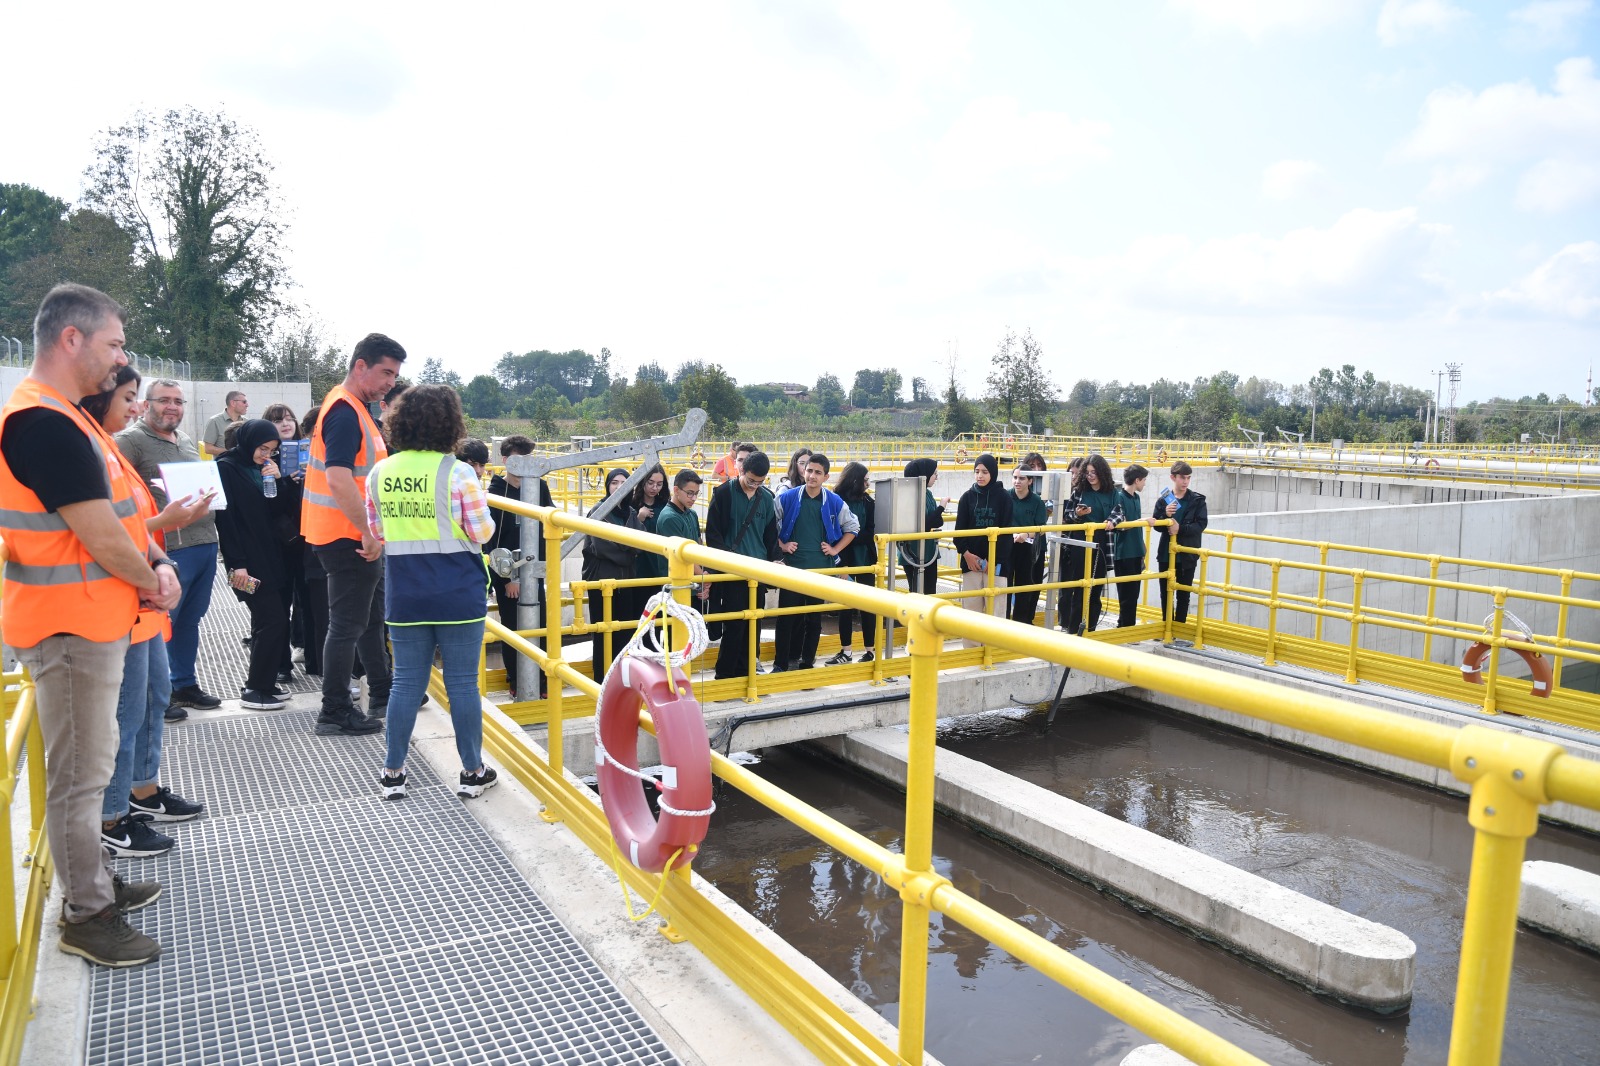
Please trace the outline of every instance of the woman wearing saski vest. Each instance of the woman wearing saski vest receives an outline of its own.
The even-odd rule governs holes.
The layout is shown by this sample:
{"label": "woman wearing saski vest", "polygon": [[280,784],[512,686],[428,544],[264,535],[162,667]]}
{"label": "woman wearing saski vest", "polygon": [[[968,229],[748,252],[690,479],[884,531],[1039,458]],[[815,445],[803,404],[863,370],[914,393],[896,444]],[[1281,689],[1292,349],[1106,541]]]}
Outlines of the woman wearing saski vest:
{"label": "woman wearing saski vest", "polygon": [[476,677],[486,618],[489,577],[481,546],[493,536],[495,524],[480,482],[472,467],[454,457],[456,445],[466,432],[456,392],[443,385],[418,385],[403,393],[384,419],[391,453],[367,475],[367,516],[372,535],[384,543],[385,613],[394,654],[394,677],[386,712],[387,754],[379,781],[384,799],[398,800],[407,794],[406,756],[437,649],[440,655],[461,770],[456,791],[462,797],[477,797],[496,783],[496,772],[482,763],[482,712]]}
{"label": "woman wearing saski vest", "polygon": [[[175,839],[153,829],[151,821],[172,822],[189,820],[203,812],[205,804],[189,801],[158,782],[166,709],[172,697],[166,646],[171,630],[167,613],[141,607],[130,636],[116,711],[120,737],[113,773],[102,800],[102,845],[115,857],[149,857],[172,849]],[[119,367],[112,390],[85,397],[80,406],[113,437],[124,429],[137,412],[140,375],[130,366]],[[159,542],[161,531],[185,527],[209,512],[211,497],[173,501],[158,513],[152,496],[141,480],[130,479],[139,514]]]}
{"label": "woman wearing saski vest", "polygon": [[[249,419],[235,428],[232,445],[218,459],[218,475],[227,497],[227,507],[216,514],[222,560],[237,598],[247,606],[251,616],[251,652],[246,684],[239,698],[247,709],[276,710],[286,705],[275,684],[288,631],[288,614],[281,591],[290,578],[284,565],[278,519],[286,497],[276,493],[279,470],[274,460],[281,442],[277,426],[263,419]],[[269,477],[274,496],[265,495]]]}

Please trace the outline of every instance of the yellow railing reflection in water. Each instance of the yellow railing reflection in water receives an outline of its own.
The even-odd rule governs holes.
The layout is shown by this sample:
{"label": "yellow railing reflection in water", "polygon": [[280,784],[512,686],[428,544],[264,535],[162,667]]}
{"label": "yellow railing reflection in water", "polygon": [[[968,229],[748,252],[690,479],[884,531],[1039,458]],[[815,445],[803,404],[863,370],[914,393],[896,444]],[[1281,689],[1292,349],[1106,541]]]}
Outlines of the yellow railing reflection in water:
{"label": "yellow railing reflection in water", "polygon": [[[889,1048],[786,965],[700,891],[689,870],[670,876],[659,905],[671,935],[688,938],[826,1062],[921,1062],[926,1006],[928,916],[937,910],[1139,1030],[1198,1063],[1256,1063],[1251,1056],[959,891],[930,866],[939,669],[954,656],[943,647],[947,637],[976,641],[983,663],[1001,656],[1033,656],[1158,692],[1177,694],[1275,723],[1451,771],[1472,787],[1470,818],[1476,834],[1449,1060],[1456,1065],[1499,1062],[1523,851],[1542,804],[1560,800],[1600,810],[1600,767],[1565,753],[1553,744],[1476,726],[1454,728],[1272,684],[1120,647],[1112,641],[1158,628],[1148,624],[1091,641],[966,610],[942,597],[900,593],[751,559],[549,510],[494,500],[495,506],[542,520],[548,559],[557,560],[565,531],[601,536],[667,556],[674,595],[687,602],[696,564],[748,582],[789,589],[831,605],[863,610],[904,629],[911,690],[904,853],[892,853],[720,756],[713,756],[716,775],[876,873],[900,894],[903,904],[898,1046]],[[539,796],[551,819],[566,822],[597,854],[610,854],[610,830],[593,794],[566,775],[562,763],[563,688],[570,686],[592,703],[597,681],[491,621],[490,632],[536,661],[549,677],[551,695],[537,717],[548,729],[546,752],[540,753],[517,723],[497,710],[486,723],[486,738],[496,756]],[[1166,634],[1203,635],[1206,594],[1243,598],[1241,589],[1208,590],[1203,577],[1209,554],[1199,553],[1194,622],[1164,625]],[[655,889],[649,875],[625,866],[629,886],[645,896]],[[552,649],[561,647],[560,613],[552,610],[543,634]],[[733,696],[766,690],[771,676],[743,678]],[[1290,642],[1268,622],[1267,641],[1280,658]],[[1358,595],[1346,611],[1356,630],[1364,620]],[[1273,619],[1283,598],[1274,581],[1267,606]],[[559,563],[546,568],[548,587],[559,588]],[[754,625],[760,611],[727,620]],[[984,598],[1005,593],[991,585],[976,593]],[[886,664],[873,662],[872,675],[880,681]]]}

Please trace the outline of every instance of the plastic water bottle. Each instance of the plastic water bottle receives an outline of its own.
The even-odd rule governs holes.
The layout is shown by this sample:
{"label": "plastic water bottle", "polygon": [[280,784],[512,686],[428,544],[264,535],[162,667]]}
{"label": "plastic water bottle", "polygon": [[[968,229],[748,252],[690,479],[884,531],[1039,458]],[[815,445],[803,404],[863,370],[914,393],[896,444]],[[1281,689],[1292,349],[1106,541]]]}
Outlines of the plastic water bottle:
{"label": "plastic water bottle", "polygon": [[271,498],[275,498],[277,495],[276,478],[271,476],[264,476],[262,482],[262,488],[264,497]]}

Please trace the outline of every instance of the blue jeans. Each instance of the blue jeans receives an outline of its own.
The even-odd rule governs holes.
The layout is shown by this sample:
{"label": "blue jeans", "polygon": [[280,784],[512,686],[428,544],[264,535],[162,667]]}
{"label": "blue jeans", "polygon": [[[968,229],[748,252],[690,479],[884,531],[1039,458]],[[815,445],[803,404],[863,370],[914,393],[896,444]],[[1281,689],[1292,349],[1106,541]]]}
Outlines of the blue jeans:
{"label": "blue jeans", "polygon": [[436,646],[439,651],[458,753],[464,770],[475,773],[482,765],[482,711],[477,680],[485,623],[481,620],[455,624],[390,625],[389,630],[394,656],[394,676],[386,713],[387,757],[385,769],[398,772],[404,765],[419,708],[423,700]]}
{"label": "blue jeans", "polygon": [[171,700],[167,647],[164,641],[157,637],[129,646],[126,654],[116,713],[120,737],[113,773],[102,802],[102,819],[109,822],[129,813],[130,789],[156,783],[159,774],[164,726],[164,713]]}
{"label": "blue jeans", "polygon": [[178,569],[182,592],[178,606],[171,613],[172,636],[167,647],[171,687],[178,688],[197,684],[195,665],[199,641],[199,625],[210,606],[217,565],[218,545],[214,542],[180,548],[168,553]]}

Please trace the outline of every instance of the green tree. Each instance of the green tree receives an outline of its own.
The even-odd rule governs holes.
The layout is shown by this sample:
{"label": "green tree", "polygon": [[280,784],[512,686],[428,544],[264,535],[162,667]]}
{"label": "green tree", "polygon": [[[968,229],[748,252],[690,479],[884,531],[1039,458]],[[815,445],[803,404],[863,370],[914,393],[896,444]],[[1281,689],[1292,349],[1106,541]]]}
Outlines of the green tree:
{"label": "green tree", "polygon": [[27,327],[19,325],[7,311],[13,303],[27,304],[29,298],[14,294],[8,276],[15,265],[56,251],[60,248],[67,210],[65,202],[28,185],[0,183],[0,334],[22,336]]}
{"label": "green tree", "polygon": [[435,357],[428,357],[424,362],[423,367],[418,377],[418,384],[441,384],[455,390],[459,393],[463,387],[462,380],[457,372],[445,369],[441,359]]}
{"label": "green tree", "polygon": [[564,397],[553,387],[546,385],[536,388],[531,394],[518,401],[515,409],[518,416],[531,421],[533,434],[539,438],[548,440],[559,434],[555,416],[565,402]]}
{"label": "green tree", "polygon": [[662,389],[661,383],[647,379],[638,381],[630,387],[623,381],[619,384],[613,384],[611,391],[611,410],[614,416],[620,418],[626,423],[637,426],[660,421],[671,417],[673,410]]}
{"label": "green tree", "polygon": [[930,401],[932,397],[925,378],[918,376],[911,379],[912,399],[913,404],[921,404]]}
{"label": "green tree", "polygon": [[110,217],[92,210],[76,209],[55,234],[55,246],[13,264],[0,277],[0,334],[25,338],[30,335],[33,318],[45,294],[55,285],[68,281],[90,285],[115,298],[129,310],[128,331],[131,347],[142,354],[152,354],[143,331],[145,320],[133,291],[133,241]]}
{"label": "green tree", "polygon": [[500,417],[507,409],[507,393],[499,381],[491,375],[476,375],[461,393],[462,404],[468,414],[479,419]]}
{"label": "green tree", "polygon": [[349,362],[344,353],[325,339],[325,326],[313,316],[303,315],[298,317],[281,319],[266,344],[243,359],[236,368],[242,376],[262,380],[307,381],[311,382],[313,399],[318,402],[336,384],[344,379]]}
{"label": "green tree", "polygon": [[560,352],[539,350],[518,355],[508,352],[496,364],[495,375],[507,391],[519,396],[527,396],[543,385],[553,388],[573,404],[594,393],[599,374],[606,372],[589,353],[579,350]]}
{"label": "green tree", "polygon": [[[1020,339],[1009,328],[997,348],[990,373],[985,380],[989,388],[988,399],[1006,421],[1021,420],[1042,427],[1056,401],[1057,390],[1044,368],[1042,348],[1027,329]],[[1078,392],[1078,388],[1087,383],[1081,382],[1074,389],[1074,397]],[[1088,402],[1093,403],[1092,393]]]}
{"label": "green tree", "polygon": [[728,376],[720,365],[700,363],[694,370],[679,379],[678,406],[683,410],[699,407],[708,413],[708,428],[712,434],[722,437],[731,437],[737,434],[739,422],[743,416],[746,402],[734,379]]}
{"label": "green tree", "polygon": [[85,204],[106,213],[133,238],[137,270],[135,288],[146,322],[145,353],[187,360],[199,368],[230,369],[252,350],[264,345],[283,306],[280,294],[290,282],[281,257],[283,214],[271,179],[272,167],[255,132],[225,115],[190,108],[158,116],[139,111],[124,125],[106,132],[85,175]]}
{"label": "green tree", "polygon": [[832,374],[827,374],[819,377],[812,392],[812,402],[817,406],[819,413],[825,417],[834,417],[842,414],[844,406],[844,392],[838,377]]}

